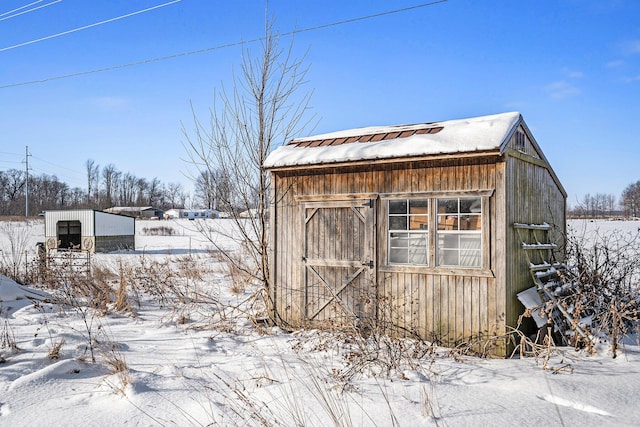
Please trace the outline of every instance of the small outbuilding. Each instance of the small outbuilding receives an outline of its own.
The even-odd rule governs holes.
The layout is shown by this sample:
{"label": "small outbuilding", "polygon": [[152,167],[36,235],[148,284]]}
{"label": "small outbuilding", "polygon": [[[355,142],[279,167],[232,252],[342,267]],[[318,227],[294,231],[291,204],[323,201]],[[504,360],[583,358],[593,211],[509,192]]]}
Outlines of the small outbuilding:
{"label": "small outbuilding", "polygon": [[135,249],[135,218],[128,216],[120,215],[89,209],[82,210],[58,210],[45,212],[45,244],[47,251],[58,250],[82,250],[90,252],[106,252],[128,248]]}
{"label": "small outbuilding", "polygon": [[118,206],[104,209],[105,212],[121,215],[124,215],[142,219],[149,219],[154,218],[159,219],[163,217],[164,212],[160,209],[150,206]]}
{"label": "small outbuilding", "polygon": [[220,217],[218,210],[208,209],[187,209],[173,208],[168,210],[164,214],[164,219],[191,219],[189,220],[198,219],[215,219]]}
{"label": "small outbuilding", "polygon": [[[520,114],[515,112],[467,119],[407,125],[362,128],[296,139],[272,152],[263,165],[270,171],[273,201],[270,214],[272,263],[270,267],[272,318],[283,327],[368,327],[381,325],[392,330],[449,345],[489,338],[493,354],[504,356],[510,349],[504,334],[516,325],[524,309],[515,295],[532,286],[525,233],[541,232],[544,237],[561,245],[566,219],[566,192]],[[533,246],[546,250],[554,245]]]}

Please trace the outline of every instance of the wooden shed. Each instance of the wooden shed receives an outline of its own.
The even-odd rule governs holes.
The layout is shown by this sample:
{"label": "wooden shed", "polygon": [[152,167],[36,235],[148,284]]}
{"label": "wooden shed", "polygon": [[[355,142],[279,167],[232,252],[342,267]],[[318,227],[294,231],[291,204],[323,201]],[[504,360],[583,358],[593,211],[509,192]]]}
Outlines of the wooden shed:
{"label": "wooden shed", "polygon": [[[524,308],[515,295],[533,285],[530,274],[531,260],[525,240],[548,240],[562,246],[566,219],[566,193],[519,112],[514,112],[474,118],[408,125],[362,128],[297,139],[271,152],[264,166],[270,170],[273,202],[271,208],[271,314],[278,324],[290,328],[382,325],[446,345],[499,336],[515,325]],[[509,349],[506,340],[496,340],[492,352],[504,356]],[[545,254],[545,264],[553,255]],[[542,245],[540,251],[554,246]]]}
{"label": "wooden shed", "polygon": [[135,248],[135,218],[128,216],[119,215],[90,209],[82,209],[78,210],[58,210],[45,212],[45,245],[47,251],[62,249],[67,250],[82,250],[92,252],[105,252],[128,248]]}

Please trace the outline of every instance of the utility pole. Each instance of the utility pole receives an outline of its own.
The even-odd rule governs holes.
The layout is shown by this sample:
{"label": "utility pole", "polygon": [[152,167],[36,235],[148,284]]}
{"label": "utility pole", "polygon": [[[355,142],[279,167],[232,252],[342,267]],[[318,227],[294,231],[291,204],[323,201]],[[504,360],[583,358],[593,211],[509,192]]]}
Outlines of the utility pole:
{"label": "utility pole", "polygon": [[28,146],[26,146],[25,155],[25,169],[26,173],[25,190],[25,217],[28,218],[29,214],[29,188],[28,184],[29,180],[29,169],[28,160],[29,156],[31,156],[29,153]]}

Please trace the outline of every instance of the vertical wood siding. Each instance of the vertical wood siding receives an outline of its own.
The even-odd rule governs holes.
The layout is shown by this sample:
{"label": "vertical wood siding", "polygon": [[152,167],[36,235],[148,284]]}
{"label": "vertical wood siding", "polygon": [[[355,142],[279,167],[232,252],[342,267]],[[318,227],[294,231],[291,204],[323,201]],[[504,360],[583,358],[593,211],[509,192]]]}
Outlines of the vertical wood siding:
{"label": "vertical wood siding", "polygon": [[[298,197],[335,199],[341,195],[347,198],[362,194],[475,191],[494,190],[486,208],[491,275],[479,275],[470,270],[468,274],[438,272],[428,268],[385,268],[383,253],[386,249],[386,220],[382,203],[378,199],[376,276],[378,316],[380,320],[393,324],[398,331],[417,334],[423,338],[451,345],[461,341],[505,333],[507,325],[514,327],[522,310],[516,298],[516,293],[530,286],[526,260],[511,226],[513,222],[554,223],[564,232],[565,222],[565,198],[547,169],[540,165],[541,159],[535,156],[537,164],[506,156],[506,158],[491,157],[352,166],[316,169],[272,171],[275,202],[272,207],[272,296],[274,318],[283,325],[295,328],[309,323],[305,317],[305,278],[302,260],[305,211],[297,201]],[[507,350],[503,342],[493,352],[503,356]],[[527,138],[527,150],[535,149]],[[348,246],[335,251],[351,251]],[[341,224],[326,224],[339,229]]]}
{"label": "vertical wood siding", "polygon": [[564,244],[564,238],[566,230],[566,199],[562,192],[557,186],[548,170],[540,165],[519,158],[509,157],[506,164],[506,186],[507,200],[505,213],[507,226],[505,243],[507,255],[505,259],[506,263],[507,283],[506,293],[507,299],[506,319],[508,324],[515,325],[520,315],[524,312],[524,308],[516,298],[515,294],[535,285],[530,278],[528,262],[517,233],[511,225],[515,222],[529,224],[540,224],[545,222],[551,225],[552,229],[549,234],[550,240],[558,245],[560,249],[556,254],[560,261],[564,259],[561,250]]}

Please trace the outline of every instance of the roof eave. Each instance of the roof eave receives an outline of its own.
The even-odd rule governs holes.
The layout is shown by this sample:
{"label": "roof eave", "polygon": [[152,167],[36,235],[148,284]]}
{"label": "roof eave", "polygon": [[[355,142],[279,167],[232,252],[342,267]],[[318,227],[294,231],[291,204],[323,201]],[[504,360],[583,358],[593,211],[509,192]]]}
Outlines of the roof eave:
{"label": "roof eave", "polygon": [[383,158],[355,160],[328,162],[309,164],[295,164],[279,166],[270,166],[264,167],[265,170],[272,171],[276,171],[319,169],[335,168],[349,166],[360,166],[373,163],[378,164],[388,164],[427,161],[435,161],[449,159],[471,158],[484,157],[501,157],[502,153],[500,149],[486,150],[468,152],[460,152],[418,156],[414,155],[410,156]]}

